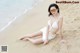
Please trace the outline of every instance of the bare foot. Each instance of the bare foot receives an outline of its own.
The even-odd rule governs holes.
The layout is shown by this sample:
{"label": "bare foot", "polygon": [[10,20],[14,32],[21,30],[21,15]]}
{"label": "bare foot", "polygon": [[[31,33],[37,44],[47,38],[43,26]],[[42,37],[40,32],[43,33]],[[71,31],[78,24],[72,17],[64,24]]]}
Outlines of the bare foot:
{"label": "bare foot", "polygon": [[19,39],[22,40],[27,37],[23,37]]}
{"label": "bare foot", "polygon": [[24,41],[28,41],[28,38],[23,38],[25,39],[21,39]]}
{"label": "bare foot", "polygon": [[32,34],[28,34],[23,37],[19,39],[21,40],[25,40],[27,38],[31,38],[32,36]]}

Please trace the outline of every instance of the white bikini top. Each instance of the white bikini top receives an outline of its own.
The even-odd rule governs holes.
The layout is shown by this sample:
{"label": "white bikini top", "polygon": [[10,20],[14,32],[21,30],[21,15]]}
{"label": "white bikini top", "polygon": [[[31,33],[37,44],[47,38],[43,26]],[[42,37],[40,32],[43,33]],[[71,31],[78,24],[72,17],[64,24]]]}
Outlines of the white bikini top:
{"label": "white bikini top", "polygon": [[[49,19],[48,24],[50,26],[50,30],[52,28],[58,28],[58,22],[60,19],[61,18],[62,18],[61,14],[58,18],[58,20],[56,20],[51,24]],[[55,17],[51,16],[49,17],[53,18]]]}

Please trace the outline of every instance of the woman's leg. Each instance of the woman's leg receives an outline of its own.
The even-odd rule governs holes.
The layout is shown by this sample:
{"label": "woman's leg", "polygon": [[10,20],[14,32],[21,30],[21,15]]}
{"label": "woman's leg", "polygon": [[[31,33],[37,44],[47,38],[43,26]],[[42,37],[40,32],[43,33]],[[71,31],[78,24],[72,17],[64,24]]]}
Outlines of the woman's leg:
{"label": "woman's leg", "polygon": [[31,34],[29,34],[19,39],[22,40],[26,38],[31,38],[37,36],[41,36],[43,34],[41,33],[43,32],[39,31]]}
{"label": "woman's leg", "polygon": [[35,39],[29,38],[26,39],[28,40],[34,44],[38,44],[43,43],[43,42],[42,38]]}

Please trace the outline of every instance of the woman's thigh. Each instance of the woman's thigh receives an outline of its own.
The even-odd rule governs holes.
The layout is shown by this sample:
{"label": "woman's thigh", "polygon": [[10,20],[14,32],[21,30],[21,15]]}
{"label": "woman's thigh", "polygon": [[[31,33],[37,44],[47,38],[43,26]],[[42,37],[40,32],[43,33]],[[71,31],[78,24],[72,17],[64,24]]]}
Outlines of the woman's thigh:
{"label": "woman's thigh", "polygon": [[39,44],[44,42],[43,41],[42,38],[37,38],[39,39],[35,39],[35,44]]}

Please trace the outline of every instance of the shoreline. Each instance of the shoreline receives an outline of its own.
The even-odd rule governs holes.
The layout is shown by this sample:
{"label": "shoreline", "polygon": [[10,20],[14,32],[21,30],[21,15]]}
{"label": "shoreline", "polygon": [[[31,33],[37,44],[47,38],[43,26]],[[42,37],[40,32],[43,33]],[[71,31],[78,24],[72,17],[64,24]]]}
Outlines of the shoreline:
{"label": "shoreline", "polygon": [[10,24],[11,26],[11,22],[12,23],[18,18],[22,16],[26,13],[31,10],[39,4],[45,0],[40,0],[42,1],[38,0],[40,1],[35,1],[38,3],[34,3],[34,5],[29,8],[25,10],[24,11],[23,13],[17,16],[16,16],[6,24],[3,26],[2,24],[3,27],[0,28],[0,32],[1,32],[6,29]]}

